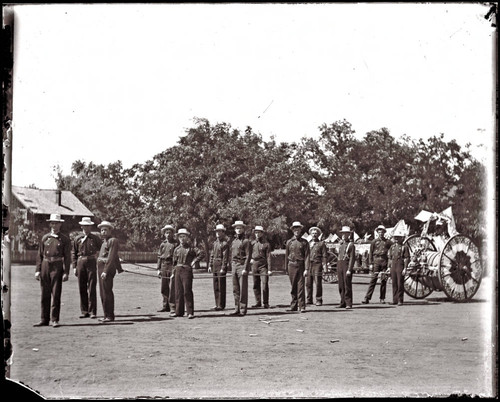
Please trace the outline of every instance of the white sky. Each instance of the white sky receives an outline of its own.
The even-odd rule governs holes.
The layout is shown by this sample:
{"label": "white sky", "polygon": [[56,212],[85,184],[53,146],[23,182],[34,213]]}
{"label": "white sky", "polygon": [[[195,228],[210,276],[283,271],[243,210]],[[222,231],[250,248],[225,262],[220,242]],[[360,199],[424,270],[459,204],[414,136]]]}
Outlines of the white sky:
{"label": "white sky", "polygon": [[193,126],[192,117],[206,117],[211,123],[226,122],[242,130],[248,125],[268,139],[271,134],[281,141],[297,141],[303,136],[318,136],[318,125],[347,118],[361,138],[367,131],[387,127],[395,137],[406,134],[416,138],[426,138],[443,132],[447,140],[455,137],[461,145],[472,142],[476,157],[484,160],[494,144],[493,27],[484,17],[489,9],[478,4],[380,4],[201,4],[15,5],[15,42],[13,154],[13,185],[26,186],[33,183],[41,188],[55,188],[51,167],[57,164],[69,175],[72,162],[78,159],[106,164],[121,159],[126,167],[146,161],[175,143],[185,129]]}

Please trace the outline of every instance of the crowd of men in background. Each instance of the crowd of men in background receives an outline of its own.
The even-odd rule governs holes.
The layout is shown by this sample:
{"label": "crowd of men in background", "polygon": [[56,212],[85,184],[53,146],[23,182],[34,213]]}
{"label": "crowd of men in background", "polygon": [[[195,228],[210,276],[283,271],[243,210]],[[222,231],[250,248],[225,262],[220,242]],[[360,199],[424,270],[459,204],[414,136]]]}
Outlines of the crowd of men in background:
{"label": "crowd of men in background", "polygon": [[[79,223],[83,231],[72,241],[60,231],[63,220],[59,214],[52,214],[48,220],[51,230],[40,240],[35,277],[41,283],[41,320],[33,326],[59,326],[62,282],[67,281],[71,265],[78,280],[80,299],[81,318],[97,319],[97,282],[99,287],[103,311],[102,323],[114,321],[113,277],[123,271],[118,254],[120,242],[112,236],[113,224],[105,220],[98,225],[101,237],[90,232],[94,222],[85,216]],[[245,238],[246,223],[237,220],[232,226],[236,235],[231,239],[227,234],[225,226],[219,223],[215,227],[216,238],[211,251],[207,271],[212,274],[215,303],[213,310],[220,311],[226,309],[226,273],[231,272],[234,301],[234,310],[230,315],[245,316],[248,309],[248,278],[252,275],[255,303],[252,308],[269,308],[269,277],[273,274],[270,243],[265,239],[263,226],[253,227],[253,239]],[[186,313],[189,319],[194,319],[193,268],[205,258],[205,252],[193,244],[190,232],[185,228],[181,228],[176,232],[173,225],[167,224],[161,230],[165,238],[158,250],[157,274],[161,281],[160,290],[163,302],[159,312],[169,312],[171,317],[183,317]],[[328,252],[319,227],[311,227],[308,232],[310,239],[306,240],[303,235],[304,226],[299,222],[293,222],[290,228],[294,235],[285,244],[285,272],[289,277],[291,288],[291,299],[289,311],[306,312],[306,304],[321,306],[323,302],[322,276],[327,270]],[[368,257],[370,270],[372,274],[368,290],[362,303],[367,304],[371,300],[378,278],[381,277],[380,302],[385,304],[386,286],[388,275],[392,278],[393,299],[390,304],[402,305],[404,293],[403,284],[405,272],[410,259],[409,248],[403,243],[404,233],[393,233],[394,242],[385,238],[386,228],[381,224],[376,230],[378,236],[371,242]],[[338,251],[337,272],[340,301],[339,308],[351,309],[353,303],[352,282],[355,253],[353,232],[349,226],[343,226],[340,232],[341,238]]]}

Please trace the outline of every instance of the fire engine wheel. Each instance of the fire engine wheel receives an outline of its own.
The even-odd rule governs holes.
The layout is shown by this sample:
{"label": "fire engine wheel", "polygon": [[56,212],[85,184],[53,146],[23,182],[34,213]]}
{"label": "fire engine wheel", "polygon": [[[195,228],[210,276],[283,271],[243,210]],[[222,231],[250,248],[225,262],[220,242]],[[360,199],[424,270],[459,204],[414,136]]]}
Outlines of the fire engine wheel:
{"label": "fire engine wheel", "polygon": [[[404,292],[414,299],[423,299],[432,293],[433,289],[424,284],[426,278],[418,271],[414,272],[407,272],[404,279]],[[404,243],[408,246],[411,255],[413,255],[416,249],[422,240],[426,241],[427,250],[438,251],[431,239],[417,235],[412,235],[407,238]]]}
{"label": "fire engine wheel", "polygon": [[457,235],[452,237],[448,240],[440,254],[439,267],[438,273],[440,282],[446,295],[452,300],[461,302],[470,300],[476,293],[480,285],[482,277],[482,266],[479,249],[467,235]]}
{"label": "fire engine wheel", "polygon": [[336,283],[338,282],[338,278],[337,274],[336,269],[335,267],[331,267],[329,266],[326,272],[323,272],[323,281],[327,283]]}

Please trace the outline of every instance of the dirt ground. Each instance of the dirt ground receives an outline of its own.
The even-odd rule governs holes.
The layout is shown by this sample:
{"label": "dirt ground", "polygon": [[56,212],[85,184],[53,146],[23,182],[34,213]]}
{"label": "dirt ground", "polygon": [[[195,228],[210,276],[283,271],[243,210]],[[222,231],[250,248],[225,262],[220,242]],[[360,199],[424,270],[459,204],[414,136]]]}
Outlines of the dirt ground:
{"label": "dirt ground", "polygon": [[[156,271],[141,269],[142,275],[126,272],[115,277],[116,322],[100,325],[97,320],[79,319],[79,299],[76,279],[73,275],[63,285],[60,328],[31,326],[40,318],[40,287],[34,276],[34,266],[12,266],[12,338],[14,353],[9,377],[29,387],[48,399],[89,398],[99,399],[110,398],[297,398],[406,396],[497,395],[491,379],[496,378],[492,332],[491,302],[493,293],[491,281],[485,280],[471,303],[456,303],[447,301],[443,292],[435,292],[422,301],[406,296],[403,307],[378,304],[379,285],[370,304],[361,304],[368,282],[368,275],[356,275],[353,282],[354,306],[352,310],[339,309],[338,285],[324,284],[324,306],[310,306],[305,314],[285,312],[290,300],[289,278],[281,273],[270,278],[270,309],[250,309],[246,317],[229,317],[234,305],[231,280],[227,286],[227,309],[221,313],[210,310],[214,303],[211,279],[194,279],[195,319],[175,318],[156,310],[161,307],[160,280],[146,275]],[[264,323],[263,318],[289,320],[285,322]],[[252,278],[249,282],[249,301],[253,304]],[[135,267],[125,264],[124,269],[135,271]],[[392,289],[389,283],[387,298],[389,302]],[[98,315],[103,314],[99,298]]]}

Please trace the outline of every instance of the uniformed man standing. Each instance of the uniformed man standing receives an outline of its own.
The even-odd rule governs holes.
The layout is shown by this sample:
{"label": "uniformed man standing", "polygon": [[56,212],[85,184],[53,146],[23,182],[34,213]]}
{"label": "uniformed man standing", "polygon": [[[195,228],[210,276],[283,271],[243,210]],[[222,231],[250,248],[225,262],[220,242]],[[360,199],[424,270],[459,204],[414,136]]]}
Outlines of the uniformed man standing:
{"label": "uniformed man standing", "polygon": [[231,252],[230,265],[232,270],[233,286],[233,293],[235,304],[235,310],[229,315],[240,315],[244,316],[247,312],[248,296],[248,272],[250,268],[251,250],[251,244],[249,240],[244,238],[244,232],[246,225],[241,221],[236,221],[233,225],[235,232],[236,233],[231,245]]}
{"label": "uniformed man standing", "polygon": [[363,301],[361,302],[364,304],[368,304],[372,296],[378,279],[379,273],[381,273],[380,296],[380,303],[385,304],[386,287],[387,279],[385,275],[385,272],[387,268],[387,253],[392,243],[387,239],[385,237],[386,228],[382,225],[380,225],[376,228],[377,238],[371,242],[369,252],[369,268],[371,272],[371,278],[367,292]]}
{"label": "uniformed man standing", "polygon": [[291,286],[291,294],[292,298],[289,311],[295,311],[299,310],[301,313],[306,311],[305,294],[305,287],[304,282],[309,270],[310,262],[310,250],[309,243],[301,237],[303,225],[299,222],[294,222],[291,227],[294,236],[287,241],[285,253],[285,271],[287,275],[289,275]]}
{"label": "uniformed man standing", "polygon": [[228,269],[229,262],[230,244],[226,234],[226,230],[223,224],[217,224],[215,229],[216,237],[210,258],[208,272],[213,274],[213,285],[215,301],[215,306],[211,309],[218,311],[224,310],[226,303],[226,273]]}
{"label": "uniformed man standing", "polygon": [[321,230],[317,227],[313,227],[309,229],[309,233],[311,236],[311,240],[309,241],[310,253],[310,271],[306,278],[306,293],[307,304],[313,305],[313,283],[316,287],[316,306],[321,306],[323,302],[322,293],[322,273],[327,271],[327,262],[328,260],[326,244],[318,239],[321,234]]}
{"label": "uniformed man standing", "polygon": [[339,290],[341,300],[339,307],[348,309],[352,309],[352,301],[353,297],[352,292],[352,276],[355,257],[355,248],[350,227],[344,225],[340,231],[341,237],[337,265],[337,271]]}
{"label": "uniformed man standing", "polygon": [[77,276],[79,288],[81,313],[80,318],[85,318],[89,317],[93,319],[97,318],[97,291],[96,293],[98,279],[97,276],[97,256],[101,247],[102,242],[99,236],[91,233],[93,223],[90,217],[83,217],[79,223],[83,232],[74,239],[72,251],[72,262],[75,276]]}
{"label": "uniformed man standing", "polygon": [[193,269],[198,261],[200,261],[206,256],[204,252],[191,244],[190,239],[190,233],[186,228],[182,228],[177,231],[177,236],[180,244],[174,249],[173,259],[175,283],[176,302],[175,309],[175,316],[180,317],[184,316],[185,309],[187,312],[189,320],[194,318],[194,298],[192,289],[193,277]]}
{"label": "uniformed man standing", "polygon": [[119,273],[123,272],[118,254],[119,248],[119,243],[118,239],[112,236],[112,231],[114,227],[109,221],[102,221],[98,226],[103,240],[97,261],[100,295],[102,303],[104,317],[98,320],[103,323],[115,321],[115,317],[113,285],[114,278],[117,272]]}
{"label": "uniformed man standing", "polygon": [[171,281],[171,276],[173,272],[173,254],[174,250],[178,245],[178,243],[174,236],[175,230],[172,225],[166,224],[161,230],[165,236],[165,240],[161,244],[158,252],[157,271],[158,276],[161,280],[162,308],[157,311],[160,312],[164,312],[175,311],[175,282],[173,278]]}
{"label": "uniformed man standing", "polygon": [[[254,231],[255,238],[251,243],[251,263],[253,279],[253,289],[256,302],[252,307],[256,308],[261,307],[263,302],[264,308],[269,308],[269,277],[272,273],[271,262],[271,248],[269,243],[264,238],[264,230],[262,226],[255,226]],[[261,289],[261,282],[262,284],[262,292]]]}
{"label": "uniformed man standing", "polygon": [[59,327],[60,310],[62,287],[62,282],[67,281],[71,263],[71,243],[70,238],[60,232],[63,220],[60,214],[51,214],[48,220],[51,232],[43,236],[39,244],[36,266],[35,279],[40,281],[41,289],[41,321],[33,325],[36,326],[47,326],[51,320],[52,327]]}
{"label": "uniformed man standing", "polygon": [[404,233],[398,232],[393,235],[395,242],[390,248],[388,252],[388,263],[390,270],[392,283],[393,297],[392,305],[403,305],[404,295],[404,278],[410,258],[410,254],[408,246],[403,243],[404,237]]}

